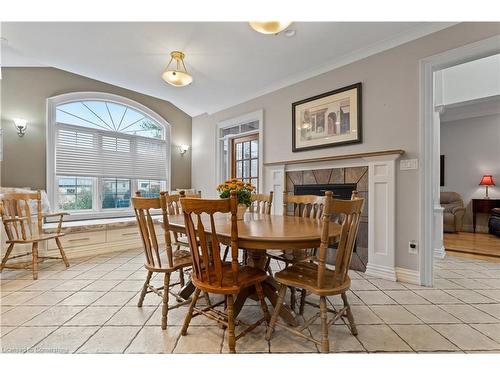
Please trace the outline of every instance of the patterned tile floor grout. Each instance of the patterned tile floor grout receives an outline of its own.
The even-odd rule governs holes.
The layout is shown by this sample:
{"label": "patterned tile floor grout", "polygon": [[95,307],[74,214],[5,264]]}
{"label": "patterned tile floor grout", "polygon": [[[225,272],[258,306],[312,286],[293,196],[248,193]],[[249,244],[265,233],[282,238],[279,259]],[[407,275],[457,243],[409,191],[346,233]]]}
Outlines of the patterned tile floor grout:
{"label": "patterned tile floor grout", "polygon": [[[187,335],[179,338],[179,333],[187,307],[169,311],[169,328],[163,332],[160,327],[161,300],[156,295],[148,294],[142,309],[136,306],[140,289],[145,277],[142,251],[132,250],[119,253],[76,259],[68,270],[59,262],[41,264],[39,281],[32,281],[30,271],[18,270],[3,270],[0,280],[0,343],[2,352],[101,353],[192,353],[200,352],[219,353],[227,352],[224,330],[202,318],[194,318]],[[356,338],[348,333],[345,318],[330,328],[331,352],[472,352],[479,351],[500,352],[500,264],[456,257],[435,261],[435,287],[431,288],[377,279],[352,270],[352,286],[349,298],[358,327],[359,334]],[[299,353],[304,352],[318,352],[317,346],[278,328],[270,343],[265,341],[262,329],[258,334],[248,335],[237,346],[237,352]],[[243,307],[242,315],[251,313],[256,305],[254,301]],[[315,307],[306,306],[306,315],[316,313]],[[332,297],[329,301],[332,306],[340,304],[340,299]],[[316,324],[307,329],[310,334],[319,328]],[[273,263],[274,268],[279,270],[279,263]]]}

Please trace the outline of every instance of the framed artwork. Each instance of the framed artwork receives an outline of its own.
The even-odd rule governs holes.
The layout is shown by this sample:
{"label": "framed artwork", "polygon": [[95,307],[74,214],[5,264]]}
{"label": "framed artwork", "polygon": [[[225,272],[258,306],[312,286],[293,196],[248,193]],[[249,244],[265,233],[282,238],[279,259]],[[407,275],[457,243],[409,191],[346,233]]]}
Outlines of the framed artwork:
{"label": "framed artwork", "polygon": [[362,127],[361,82],[352,85],[292,103],[292,151],[296,152],[362,142]]}

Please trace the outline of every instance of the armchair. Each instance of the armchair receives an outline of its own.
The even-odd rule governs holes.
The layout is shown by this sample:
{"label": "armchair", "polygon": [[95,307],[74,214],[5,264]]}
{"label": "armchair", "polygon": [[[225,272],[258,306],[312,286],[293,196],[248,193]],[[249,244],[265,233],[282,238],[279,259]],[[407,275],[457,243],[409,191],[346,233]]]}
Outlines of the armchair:
{"label": "armchair", "polygon": [[459,193],[453,192],[441,192],[440,197],[440,205],[444,208],[443,217],[443,228],[444,232],[453,233],[458,232],[462,230],[463,223],[463,219],[465,214],[465,209],[463,201]]}
{"label": "armchair", "polygon": [[[63,212],[43,214],[42,209],[41,191],[30,191],[24,192],[10,192],[0,193],[0,214],[5,230],[7,237],[6,243],[8,246],[0,264],[0,273],[4,268],[21,269],[32,269],[34,281],[38,278],[38,263],[46,259],[62,259],[66,267],[69,267],[69,263],[59,238],[64,235],[61,231],[63,217],[67,214]],[[54,239],[60,252],[61,257],[43,256],[38,255],[39,247],[39,243]],[[43,220],[48,217],[56,217],[60,217],[57,229],[55,233],[45,233],[43,230]],[[16,245],[31,244],[31,252],[13,256],[11,254]],[[30,254],[32,258],[31,262],[19,262],[6,264],[8,261],[17,258],[26,256]]]}

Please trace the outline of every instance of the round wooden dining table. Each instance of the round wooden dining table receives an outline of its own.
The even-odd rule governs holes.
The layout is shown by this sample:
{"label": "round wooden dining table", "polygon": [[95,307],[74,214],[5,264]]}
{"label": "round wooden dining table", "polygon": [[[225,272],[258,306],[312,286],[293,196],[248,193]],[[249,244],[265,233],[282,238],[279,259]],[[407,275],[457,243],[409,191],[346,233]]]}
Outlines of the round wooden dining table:
{"label": "round wooden dining table", "polygon": [[[320,247],[321,220],[292,216],[270,215],[255,213],[246,213],[244,219],[238,222],[238,248],[247,250],[249,266],[257,267],[264,270],[267,258],[265,250],[300,250]],[[214,215],[215,225],[219,242],[226,245],[230,245],[231,227],[230,215],[226,214]],[[275,306],[277,299],[277,282],[270,276],[263,286],[264,292],[267,299]],[[184,215],[168,215],[170,230],[185,234],[185,228]],[[240,293],[235,302],[234,308],[236,316],[241,309],[247,298],[255,296],[254,290],[247,289]],[[293,311],[288,308],[282,308],[280,316],[289,324],[296,326],[297,324]],[[339,236],[341,227],[336,222],[331,222],[329,228],[330,244]],[[193,283],[187,283],[179,295],[186,299],[194,292]],[[207,224],[205,228],[211,228]]]}

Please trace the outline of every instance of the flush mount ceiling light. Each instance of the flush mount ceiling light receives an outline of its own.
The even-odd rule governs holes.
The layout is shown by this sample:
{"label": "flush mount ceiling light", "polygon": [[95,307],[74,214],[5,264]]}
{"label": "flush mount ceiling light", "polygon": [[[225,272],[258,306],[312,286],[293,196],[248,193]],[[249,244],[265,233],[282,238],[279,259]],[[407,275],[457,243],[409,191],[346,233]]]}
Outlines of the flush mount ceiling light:
{"label": "flush mount ceiling light", "polygon": [[274,21],[253,21],[249,22],[250,26],[256,31],[263,34],[276,34],[284,30],[290,26],[292,22]]}
{"label": "flush mount ceiling light", "polygon": [[191,84],[193,80],[192,76],[188,73],[184,63],[185,53],[178,51],[174,51],[170,53],[171,59],[166,69],[162,75],[162,79],[168,83],[176,87],[180,87],[185,86]]}

